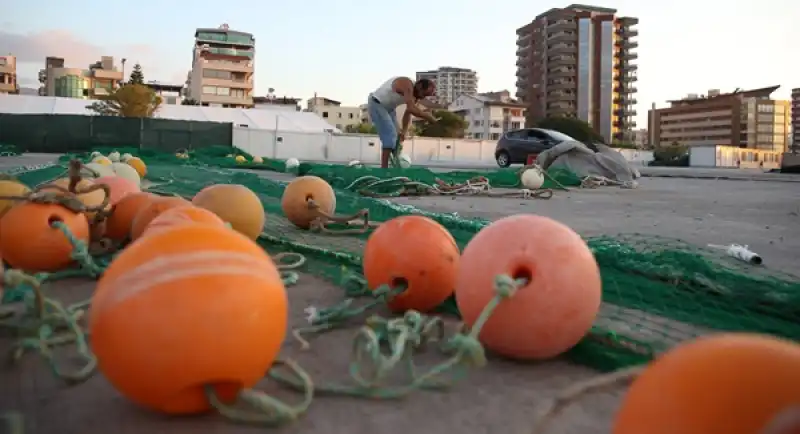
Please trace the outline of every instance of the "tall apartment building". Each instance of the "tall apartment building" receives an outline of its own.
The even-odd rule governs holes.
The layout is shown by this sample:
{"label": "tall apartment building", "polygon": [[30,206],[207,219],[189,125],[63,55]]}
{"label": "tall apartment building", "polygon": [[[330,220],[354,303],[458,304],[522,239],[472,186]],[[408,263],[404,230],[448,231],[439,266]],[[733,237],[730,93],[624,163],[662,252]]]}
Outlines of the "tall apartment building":
{"label": "tall apartment building", "polygon": [[195,35],[195,42],[193,50],[193,65],[187,79],[188,97],[197,101],[204,106],[248,108],[253,107],[255,40],[252,34],[233,30],[224,24],[217,28],[197,28]]}
{"label": "tall apartment building", "polygon": [[429,99],[433,102],[445,106],[449,105],[462,95],[473,95],[477,94],[478,84],[477,72],[469,69],[450,67],[441,67],[436,70],[422,71],[416,73],[416,81],[424,78],[432,80],[436,85],[436,96]]}
{"label": "tall apartment building", "polygon": [[800,153],[800,88],[796,88],[791,90],[791,138],[792,148]]}
{"label": "tall apartment building", "polygon": [[0,56],[0,94],[15,94],[19,92],[19,89],[17,81],[16,62],[16,57],[12,55],[5,56]]}
{"label": "tall apartment building", "polygon": [[528,123],[549,116],[567,116],[576,117],[587,122],[608,141],[630,140],[635,126],[635,116],[637,69],[635,62],[638,56],[633,50],[638,46],[636,41],[638,18],[617,17],[614,9],[574,4],[562,9],[554,8],[538,16],[529,24],[517,29],[517,97],[528,105]]}
{"label": "tall apartment building", "polygon": [[108,95],[114,90],[118,88],[124,79],[123,73],[115,68],[113,56],[102,56],[100,60],[90,65],[87,69],[65,67],[65,59],[57,57],[46,57],[45,68],[39,72],[43,83],[39,93],[44,96],[49,96],[84,99],[91,99]]}
{"label": "tall apartment building", "polygon": [[727,93],[720,93],[718,89],[709,90],[706,95],[691,94],[680,100],[669,101],[670,107],[650,110],[648,114],[649,132],[649,141],[653,147],[676,144],[691,146],[696,145],[721,145],[783,152],[788,148],[787,136],[790,124],[790,102],[785,100],[774,100],[769,97],[779,86],[771,87]]}

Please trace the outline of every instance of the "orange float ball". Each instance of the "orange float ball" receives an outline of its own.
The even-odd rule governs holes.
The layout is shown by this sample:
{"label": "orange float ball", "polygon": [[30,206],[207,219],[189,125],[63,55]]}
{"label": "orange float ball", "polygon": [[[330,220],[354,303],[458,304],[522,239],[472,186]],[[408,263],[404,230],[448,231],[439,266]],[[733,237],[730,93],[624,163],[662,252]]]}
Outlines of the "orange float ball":
{"label": "orange float ball", "polygon": [[131,240],[137,240],[145,231],[150,222],[164,212],[170,209],[181,207],[191,207],[192,205],[189,201],[178,197],[155,197],[137,213],[133,220],[130,232],[130,236]]}
{"label": "orange float ball", "polygon": [[114,241],[124,241],[130,237],[133,221],[137,214],[154,200],[159,198],[151,193],[143,192],[129,194],[124,197],[114,205],[112,213],[106,220],[105,236]]}
{"label": "orange float ball", "polygon": [[495,294],[494,277],[503,274],[516,278],[526,278],[530,282],[519,288],[514,296],[500,303],[482,329],[479,339],[487,348],[505,356],[520,359],[544,359],[557,356],[577,344],[589,331],[598,313],[601,301],[601,284],[599,268],[590,249],[579,235],[566,226],[550,218],[533,215],[515,215],[495,221],[478,232],[464,250],[456,290],[456,301],[465,323],[471,327]]}
{"label": "orange float ball", "polygon": [[13,267],[30,272],[53,272],[58,271],[72,264],[73,245],[61,230],[50,225],[54,222],[62,222],[76,239],[85,243],[89,243],[90,233],[88,220],[84,214],[75,213],[59,205],[21,202],[6,213],[0,220],[0,250],[3,254],[3,259]]}
{"label": "orange float ball", "polygon": [[229,223],[233,229],[253,240],[257,239],[262,233],[266,218],[265,212],[261,200],[253,191],[243,185],[233,184],[217,184],[205,188],[196,194],[192,201],[195,206],[206,209],[214,213],[224,221]]}
{"label": "orange float ball", "polygon": [[125,163],[134,168],[139,175],[141,179],[144,179],[147,173],[147,168],[143,160],[138,157],[132,157],[125,161]]}
{"label": "orange float ball", "polygon": [[267,254],[252,240],[225,227],[206,225],[182,225],[148,235],[127,247],[112,262],[100,279],[92,299],[89,322],[93,351],[97,358],[99,370],[120,393],[137,404],[158,411],[173,414],[190,414],[210,409],[203,387],[213,385],[222,402],[232,403],[241,389],[251,387],[261,380],[279,353],[287,329],[288,304],[286,291],[276,266]]}
{"label": "orange float ball", "polygon": [[[764,429],[791,410],[797,412],[800,399],[800,344],[772,337],[749,334],[720,334],[703,337],[677,346],[654,361],[634,382],[625,396],[614,423],[613,434],[705,434],[709,433],[742,434],[760,434],[769,432]],[[800,424],[793,430],[771,431],[788,434],[800,432]]]}
{"label": "orange float ball", "polygon": [[370,289],[375,289],[382,285],[388,284],[394,287],[405,285],[407,289],[389,301],[389,308],[396,312],[412,309],[423,312],[432,310],[442,304],[454,291],[459,263],[459,249],[452,236],[446,229],[432,219],[421,216],[412,215],[397,217],[381,224],[369,237],[365,246],[363,260],[364,274]]}
{"label": "orange float ball", "polygon": [[140,192],[140,187],[134,182],[128,179],[118,176],[104,176],[94,180],[94,184],[104,184],[108,186],[110,190],[110,202],[113,206],[124,197],[132,193]]}
{"label": "orange float ball", "polygon": [[295,179],[287,185],[282,196],[282,210],[287,219],[298,227],[304,229],[308,229],[312,221],[320,215],[309,208],[308,202],[311,198],[319,207],[319,210],[327,214],[331,215],[335,212],[336,204],[336,196],[331,186],[324,179],[314,176],[303,176]]}
{"label": "orange float ball", "polygon": [[148,236],[154,232],[166,229],[171,228],[177,225],[190,224],[204,224],[225,227],[225,222],[212,212],[202,208],[191,206],[193,207],[180,207],[171,209],[164,212],[151,221],[145,230],[145,232]]}

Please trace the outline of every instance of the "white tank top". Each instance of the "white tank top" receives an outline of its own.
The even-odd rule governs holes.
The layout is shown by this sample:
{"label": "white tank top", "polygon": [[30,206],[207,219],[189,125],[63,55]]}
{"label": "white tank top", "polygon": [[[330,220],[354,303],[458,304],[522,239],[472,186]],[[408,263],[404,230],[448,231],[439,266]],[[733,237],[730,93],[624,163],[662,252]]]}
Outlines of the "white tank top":
{"label": "white tank top", "polygon": [[376,99],[383,105],[383,106],[390,110],[396,108],[401,105],[405,104],[405,100],[404,96],[397,93],[393,88],[393,84],[398,77],[393,77],[387,81],[376,90],[369,95]]}

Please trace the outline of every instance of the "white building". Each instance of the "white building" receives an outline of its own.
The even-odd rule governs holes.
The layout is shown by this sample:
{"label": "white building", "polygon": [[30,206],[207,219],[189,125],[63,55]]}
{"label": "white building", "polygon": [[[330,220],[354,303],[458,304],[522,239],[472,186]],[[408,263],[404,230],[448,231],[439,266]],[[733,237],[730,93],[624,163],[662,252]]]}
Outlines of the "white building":
{"label": "white building", "polygon": [[465,131],[465,138],[479,139],[498,140],[505,131],[524,128],[526,106],[510,98],[508,91],[474,95],[463,95],[459,97],[449,106],[448,110],[460,115],[467,121],[468,125]]}
{"label": "white building", "polygon": [[342,106],[340,102],[327,98],[315,96],[307,101],[307,111],[314,113],[321,117],[331,125],[343,131],[349,125],[359,125],[362,121],[362,109],[357,106]]}
{"label": "white building", "polygon": [[203,106],[230,108],[253,108],[255,40],[252,34],[229,29],[226,23],[217,28],[198,28],[195,33],[195,42],[193,48],[193,63],[187,79],[188,97],[197,101]]}
{"label": "white building", "polygon": [[436,94],[435,98],[430,98],[432,102],[446,106],[452,103],[461,95],[477,95],[478,83],[477,73],[471,69],[448,67],[441,67],[436,70],[424,71],[420,71],[416,73],[416,81],[424,78],[432,80],[436,85]]}

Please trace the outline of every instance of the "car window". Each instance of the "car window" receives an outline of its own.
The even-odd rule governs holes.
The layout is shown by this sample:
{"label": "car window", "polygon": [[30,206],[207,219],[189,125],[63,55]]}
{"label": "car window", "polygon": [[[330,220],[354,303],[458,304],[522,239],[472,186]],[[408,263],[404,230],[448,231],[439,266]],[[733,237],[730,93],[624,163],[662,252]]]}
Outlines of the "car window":
{"label": "car window", "polygon": [[563,141],[573,141],[577,140],[575,139],[570,136],[554,130],[546,130],[546,134],[545,132],[540,132],[541,134],[546,135],[560,142]]}
{"label": "car window", "polygon": [[506,133],[506,136],[511,139],[524,139],[528,136],[527,135],[525,130],[519,130],[515,131],[511,131]]}
{"label": "car window", "polygon": [[536,140],[540,140],[539,141],[548,139],[547,135],[537,130],[528,130],[528,139]]}

